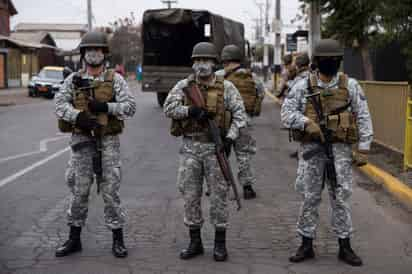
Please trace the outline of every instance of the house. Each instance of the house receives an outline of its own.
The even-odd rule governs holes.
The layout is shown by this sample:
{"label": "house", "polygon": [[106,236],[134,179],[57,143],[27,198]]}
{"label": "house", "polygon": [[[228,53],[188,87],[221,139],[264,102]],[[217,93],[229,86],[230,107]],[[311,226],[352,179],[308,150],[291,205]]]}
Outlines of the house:
{"label": "house", "polygon": [[64,51],[69,51],[73,50],[77,48],[80,42],[82,37],[87,31],[87,24],[67,24],[45,23],[19,23],[14,27],[14,32],[19,33],[31,33],[44,32],[49,33],[56,43],[56,46],[60,49]]}
{"label": "house", "polygon": [[11,0],[0,0],[0,35],[9,36],[10,32],[10,17],[16,15],[17,11],[13,4]]}
{"label": "house", "polygon": [[[10,33],[10,17],[16,15],[17,11],[13,4],[11,0],[0,0],[0,35],[7,37]],[[7,56],[8,50],[0,44],[0,89],[7,87]]]}
{"label": "house", "polygon": [[13,32],[9,35],[12,41],[17,41],[21,43],[37,46],[35,50],[28,54],[22,52],[21,56],[22,60],[21,81],[22,86],[27,86],[28,81],[33,75],[38,73],[40,69],[46,66],[51,66],[63,63],[63,58],[59,57],[57,52],[56,43],[50,34],[46,32],[20,33]]}
{"label": "house", "polygon": [[80,66],[80,53],[78,49],[81,39],[88,29],[86,24],[67,24],[45,23],[20,23],[15,26],[14,33],[36,33],[43,32],[49,33],[55,42],[59,52],[57,53],[59,60],[62,59],[62,64],[67,65],[76,71]]}

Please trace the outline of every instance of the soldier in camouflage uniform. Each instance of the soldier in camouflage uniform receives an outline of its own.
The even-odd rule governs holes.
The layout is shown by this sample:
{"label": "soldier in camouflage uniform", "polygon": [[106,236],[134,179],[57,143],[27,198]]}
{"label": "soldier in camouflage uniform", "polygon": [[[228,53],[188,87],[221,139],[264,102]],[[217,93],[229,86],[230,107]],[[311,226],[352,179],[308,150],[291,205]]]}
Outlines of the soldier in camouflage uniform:
{"label": "soldier in camouflage uniform", "polygon": [[[227,260],[226,239],[226,228],[228,220],[228,211],[227,204],[229,187],[222,174],[215,153],[215,145],[212,141],[207,126],[206,119],[213,118],[221,130],[225,132],[224,141],[225,149],[229,148],[238,137],[240,128],[246,127],[246,116],[243,102],[239,93],[233,84],[214,74],[213,69],[217,61],[217,53],[214,45],[207,42],[201,42],[194,46],[192,56],[194,62],[193,67],[194,74],[185,79],[178,82],[170,92],[164,104],[164,111],[167,117],[172,119],[171,134],[177,137],[181,136],[183,141],[180,151],[180,163],[178,173],[178,188],[183,196],[184,202],[184,223],[189,227],[190,243],[187,249],[183,250],[180,254],[180,259],[189,259],[203,253],[203,247],[201,237],[201,229],[203,222],[201,203],[203,180],[204,178],[210,186],[210,220],[215,229],[214,260],[219,261]],[[206,102],[206,109],[195,107],[188,99],[183,91],[190,83],[196,83],[201,91]]]}
{"label": "soldier in camouflage uniform", "polygon": [[224,66],[224,69],[216,72],[217,75],[221,75],[225,77],[225,79],[231,81],[239,91],[242,97],[248,118],[248,125],[240,130],[239,138],[234,142],[234,150],[238,165],[238,179],[243,188],[244,199],[252,199],[256,198],[256,193],[253,188],[256,181],[256,179],[252,165],[252,158],[256,153],[256,141],[252,134],[253,129],[252,122],[252,117],[256,117],[260,115],[261,109],[261,105],[265,95],[265,91],[263,83],[248,69],[244,68],[241,64],[242,59],[242,54],[239,48],[235,45],[228,45],[223,48],[221,55],[221,60]]}
{"label": "soldier in camouflage uniform", "polygon": [[289,92],[294,79],[296,75],[296,66],[294,62],[293,56],[292,54],[288,54],[283,57],[283,71],[281,75],[281,81],[278,95],[276,95],[282,102]]}
{"label": "soldier in camouflage uniform", "polygon": [[[72,74],[65,81],[60,91],[55,95],[56,114],[59,119],[60,130],[64,132],[72,132],[71,144],[72,152],[66,173],[66,181],[72,194],[72,198],[68,211],[68,224],[70,228],[69,239],[56,250],[56,257],[62,257],[82,250],[80,238],[81,228],[85,225],[88,209],[88,198],[94,175],[93,163],[97,152],[97,142],[101,143],[101,163],[94,163],[102,167],[102,174],[99,185],[105,205],[104,212],[107,227],[113,231],[113,242],[112,251],[115,257],[127,257],[127,252],[123,238],[123,227],[125,223],[125,212],[120,202],[119,192],[121,176],[120,145],[119,134],[123,131],[124,120],[134,115],[136,108],[136,103],[134,97],[129,90],[126,81],[118,74],[104,68],[105,57],[108,53],[107,37],[104,33],[96,32],[89,32],[83,38],[80,45],[81,54],[87,69]],[[85,93],[91,89],[86,86],[93,86],[94,93]]]}
{"label": "soldier in camouflage uniform", "polygon": [[[324,136],[318,123],[314,108],[308,95],[318,93],[317,97],[320,101],[324,112],[327,116],[327,128],[332,134],[332,143],[337,185],[335,192],[326,180],[330,196],[332,211],[332,227],[338,238],[339,248],[339,259],[353,266],[362,266],[362,261],[351,248],[350,237],[353,232],[349,200],[352,192],[352,144],[358,143],[359,153],[365,157],[370,148],[373,137],[373,132],[371,119],[366,98],[358,82],[342,73],[338,73],[343,54],[343,49],[336,40],[325,39],[319,41],[314,50],[314,60],[319,72],[310,75],[296,83],[282,106],[281,113],[282,122],[289,128],[296,130],[294,134],[297,141],[301,142],[298,173],[296,183],[296,190],[302,194],[304,199],[302,205],[297,227],[297,231],[302,237],[302,243],[295,255],[290,258],[290,262],[298,262],[315,257],[312,245],[312,241],[315,235],[318,218],[318,210],[321,200],[321,195],[324,185],[325,175],[324,171],[326,157],[321,145]],[[306,160],[301,157],[306,153],[317,151],[314,156]],[[339,108],[339,113],[332,112]]]}
{"label": "soldier in camouflage uniform", "polygon": [[[307,53],[301,53],[296,57],[295,61],[296,71],[296,76],[293,80],[292,79],[288,85],[289,90],[298,82],[302,79],[303,79],[308,77],[310,72],[309,69],[310,59]],[[292,153],[290,155],[291,158],[298,158],[298,151],[296,151]]]}

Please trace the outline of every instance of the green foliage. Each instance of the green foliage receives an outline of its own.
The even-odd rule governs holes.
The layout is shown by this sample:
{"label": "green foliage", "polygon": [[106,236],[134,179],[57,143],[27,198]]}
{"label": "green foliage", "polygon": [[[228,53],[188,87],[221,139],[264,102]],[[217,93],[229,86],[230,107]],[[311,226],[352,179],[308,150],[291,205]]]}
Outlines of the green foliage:
{"label": "green foliage", "polygon": [[[381,46],[392,41],[400,41],[403,53],[407,58],[406,62],[410,76],[408,77],[412,82],[412,0],[318,0],[319,4],[320,2],[323,23],[322,28],[322,35],[325,37],[334,37],[349,46],[357,46],[368,45],[370,41],[375,45]],[[316,0],[299,0],[305,5],[318,1]]]}
{"label": "green foliage", "polygon": [[378,8],[378,11],[380,15],[380,24],[385,31],[384,34],[384,39],[388,41],[400,41],[402,48],[402,52],[406,57],[406,65],[408,69],[409,73],[409,79],[412,83],[412,0],[386,0],[382,1]]}
{"label": "green foliage", "polygon": [[[377,7],[380,1],[376,0],[319,0],[322,16],[323,14],[323,25],[322,27],[326,37],[333,37],[350,46],[357,42],[360,44],[369,40],[369,34],[377,29]],[[302,2],[309,3],[315,2],[315,0],[302,0]]]}

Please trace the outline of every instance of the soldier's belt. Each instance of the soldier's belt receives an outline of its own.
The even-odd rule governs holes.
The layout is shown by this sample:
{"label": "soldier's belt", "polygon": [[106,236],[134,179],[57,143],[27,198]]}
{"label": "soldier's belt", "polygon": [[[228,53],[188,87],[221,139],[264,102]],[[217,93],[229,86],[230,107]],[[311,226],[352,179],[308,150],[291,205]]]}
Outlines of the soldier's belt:
{"label": "soldier's belt", "polygon": [[95,143],[91,141],[84,141],[86,142],[82,142],[72,145],[71,147],[74,153],[75,152],[76,152],[86,147],[94,147],[95,145]]}
{"label": "soldier's belt", "polygon": [[192,141],[205,143],[209,143],[213,142],[213,141],[209,135],[186,135],[182,138],[188,139]]}

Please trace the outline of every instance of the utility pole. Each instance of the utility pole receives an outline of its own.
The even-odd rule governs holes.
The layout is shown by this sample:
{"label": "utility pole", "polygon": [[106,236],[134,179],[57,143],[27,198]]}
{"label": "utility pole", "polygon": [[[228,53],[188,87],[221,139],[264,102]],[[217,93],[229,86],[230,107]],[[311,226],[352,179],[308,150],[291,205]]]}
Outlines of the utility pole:
{"label": "utility pole", "polygon": [[167,4],[168,5],[168,9],[171,9],[172,8],[172,4],[177,4],[177,1],[175,0],[162,0],[163,5],[164,4]]}
{"label": "utility pole", "polygon": [[269,11],[271,4],[269,0],[266,0],[265,9],[265,34],[267,37],[270,31],[269,18]]}
{"label": "utility pole", "polygon": [[312,55],[315,44],[321,39],[321,33],[320,28],[321,22],[320,9],[319,0],[315,1],[310,4],[309,13],[309,47],[308,52],[310,57]]}
{"label": "utility pole", "polygon": [[263,38],[264,40],[263,33],[263,9],[265,4],[264,3],[260,3],[256,1],[255,2],[259,10],[259,43],[262,47],[263,45]]}
{"label": "utility pole", "polygon": [[275,15],[274,26],[275,38],[274,45],[275,43],[274,55],[274,59],[275,69],[273,81],[274,87],[274,91],[277,91],[277,87],[278,81],[281,71],[281,29],[282,25],[281,18],[281,2],[280,0],[276,0],[275,7]]}
{"label": "utility pole", "polygon": [[92,31],[92,4],[91,0],[87,0],[87,5],[88,21],[88,31]]}

